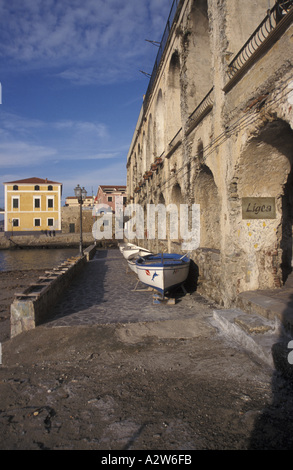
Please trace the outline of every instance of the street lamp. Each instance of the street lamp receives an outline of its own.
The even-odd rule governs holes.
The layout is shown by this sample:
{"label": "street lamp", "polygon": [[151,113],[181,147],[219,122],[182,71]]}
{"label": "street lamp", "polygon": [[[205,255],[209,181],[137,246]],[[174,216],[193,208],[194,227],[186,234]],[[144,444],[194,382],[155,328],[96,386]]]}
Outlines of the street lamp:
{"label": "street lamp", "polygon": [[82,189],[78,184],[76,188],[74,189],[75,195],[75,196],[77,199],[80,206],[80,244],[79,248],[80,256],[81,258],[83,256],[82,229],[82,207],[83,203],[86,198],[87,194],[87,192],[84,187]]}

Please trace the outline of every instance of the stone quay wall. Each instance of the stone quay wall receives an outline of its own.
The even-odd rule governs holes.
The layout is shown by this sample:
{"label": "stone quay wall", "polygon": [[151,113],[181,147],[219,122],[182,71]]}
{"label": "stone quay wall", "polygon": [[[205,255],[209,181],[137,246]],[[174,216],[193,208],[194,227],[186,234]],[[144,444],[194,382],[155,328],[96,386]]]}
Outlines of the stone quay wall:
{"label": "stone quay wall", "polygon": [[73,278],[79,274],[83,269],[86,263],[94,256],[96,249],[95,244],[86,249],[83,257],[74,257],[69,259],[57,267],[51,270],[46,272],[45,276],[40,277],[38,281],[30,286],[22,292],[15,294],[15,298],[11,306],[11,313],[10,317],[11,323],[11,338],[23,332],[34,328],[44,322],[48,319],[52,308],[69,285]]}

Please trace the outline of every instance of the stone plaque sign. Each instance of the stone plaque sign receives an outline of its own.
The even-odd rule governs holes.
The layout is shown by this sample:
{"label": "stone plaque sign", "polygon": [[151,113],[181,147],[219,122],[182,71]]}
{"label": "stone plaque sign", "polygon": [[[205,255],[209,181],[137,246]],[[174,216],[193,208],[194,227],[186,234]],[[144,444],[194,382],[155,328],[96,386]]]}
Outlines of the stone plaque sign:
{"label": "stone plaque sign", "polygon": [[275,219],[276,215],[275,198],[271,197],[248,197],[246,198],[242,198],[242,218],[246,220],[249,219]]}

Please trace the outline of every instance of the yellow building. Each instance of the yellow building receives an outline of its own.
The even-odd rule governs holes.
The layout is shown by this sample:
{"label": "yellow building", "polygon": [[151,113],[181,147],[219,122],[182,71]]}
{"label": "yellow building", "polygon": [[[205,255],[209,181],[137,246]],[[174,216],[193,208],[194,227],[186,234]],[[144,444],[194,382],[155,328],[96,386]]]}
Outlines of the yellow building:
{"label": "yellow building", "polygon": [[61,204],[62,184],[50,180],[33,177],[26,179],[4,183],[5,191],[5,211],[4,230],[7,235],[23,235],[50,232],[61,232]]}
{"label": "yellow building", "polygon": [[[74,196],[70,196],[66,198],[65,202],[65,206],[70,207],[79,207],[79,205],[78,198]],[[94,200],[93,196],[87,196],[84,201],[83,203],[83,207],[92,207],[94,204]]]}

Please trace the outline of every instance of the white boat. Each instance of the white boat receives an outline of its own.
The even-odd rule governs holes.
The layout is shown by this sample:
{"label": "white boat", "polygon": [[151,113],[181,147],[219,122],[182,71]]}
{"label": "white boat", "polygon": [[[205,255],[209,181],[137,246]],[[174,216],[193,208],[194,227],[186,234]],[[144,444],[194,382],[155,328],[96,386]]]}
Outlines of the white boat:
{"label": "white boat", "polygon": [[141,256],[137,255],[139,256],[135,255],[130,256],[127,260],[128,266],[133,272],[137,274],[136,264],[136,260]]}
{"label": "white boat", "polygon": [[136,260],[136,267],[138,278],[142,283],[154,288],[163,295],[167,292],[178,286],[182,285],[187,278],[189,272],[190,260],[186,255],[167,253],[163,253],[161,254],[151,254],[140,258]]}
{"label": "white boat", "polygon": [[118,244],[119,249],[121,253],[122,253],[125,248],[135,247],[135,245],[127,242],[122,242]]}
{"label": "white boat", "polygon": [[131,255],[127,258],[127,262],[129,267],[133,272],[137,274],[136,262],[138,259],[148,255],[152,254],[151,252],[147,251],[139,250],[138,252],[130,254]]}
{"label": "white boat", "polygon": [[129,244],[130,245],[126,246],[121,250],[122,254],[126,260],[130,257],[134,255],[139,254],[142,256],[144,255],[151,254],[149,250],[143,248],[135,245]]}

